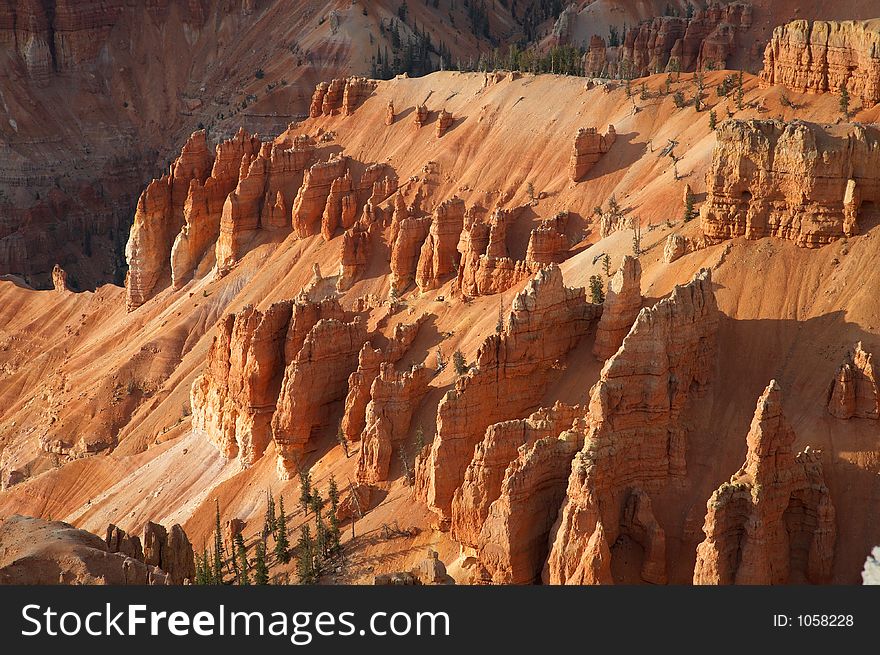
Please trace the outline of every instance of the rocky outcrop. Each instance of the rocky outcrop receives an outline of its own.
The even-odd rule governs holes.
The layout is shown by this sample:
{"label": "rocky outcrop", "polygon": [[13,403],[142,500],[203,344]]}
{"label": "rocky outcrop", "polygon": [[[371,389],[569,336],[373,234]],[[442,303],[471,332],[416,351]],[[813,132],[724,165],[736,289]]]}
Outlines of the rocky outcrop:
{"label": "rocky outcrop", "polygon": [[328,116],[339,114],[342,108],[342,103],[345,91],[345,87],[347,82],[346,78],[338,78],[332,80],[328,85],[323,96],[321,110],[323,115]]}
{"label": "rocky outcrop", "polygon": [[632,326],[641,309],[642,300],[640,283],[641,277],[641,265],[638,259],[626,254],[619,269],[610,281],[604,302],[604,309],[598,324],[593,352],[597,359],[605,360],[616,353]]}
{"label": "rocky outcrop", "polygon": [[309,114],[310,118],[319,118],[323,113],[323,103],[329,87],[329,83],[325,82],[321,82],[317,84],[310,103]]}
{"label": "rocky outcrop", "polygon": [[830,579],[836,536],[835,515],[829,492],[825,485],[818,453],[809,449],[796,455],[793,449],[796,435],[783,414],[781,388],[772,380],[759,399],[747,439],[748,452],[743,467],[715,492],[710,499],[703,531],[707,537],[698,547],[693,584],[744,584],[827,583]]}
{"label": "rocky outcrop", "polygon": [[357,368],[358,354],[367,339],[365,323],[357,316],[353,322],[345,322],[335,319],[322,319],[309,331],[300,350],[286,367],[275,414],[272,420],[272,432],[278,454],[278,472],[286,480],[297,472],[298,457],[315,447],[311,434],[326,423],[330,403],[345,399],[347,378]]}
{"label": "rocky outcrop", "polygon": [[206,372],[196,379],[191,390],[192,428],[204,434],[226,458],[237,458],[242,467],[250,466],[262,455],[272,436],[271,425],[287,364],[297,355],[311,329],[323,318],[343,319],[345,313],[334,300],[317,303],[302,301],[280,301],[261,311],[249,305],[236,314],[230,314],[220,322],[209,353]]}
{"label": "rocky outcrop", "polygon": [[606,362],[599,379],[590,392],[589,410],[583,424],[585,444],[572,463],[565,501],[551,537],[551,550],[542,578],[552,584],[589,584],[613,582],[612,565],[619,536],[626,536],[641,546],[645,555],[640,573],[644,581],[659,583],[666,581],[666,561],[658,558],[665,552],[664,535],[650,511],[650,494],[664,488],[670,481],[685,475],[687,430],[681,417],[691,399],[708,387],[715,365],[715,342],[719,318],[709,270],[704,269],[688,285],[676,286],[670,296],[641,311],[619,350]]}
{"label": "rocky outcrop", "polygon": [[455,287],[465,298],[500,293],[527,279],[533,271],[523,262],[517,262],[509,257],[506,241],[507,226],[515,219],[518,212],[514,210],[495,209],[487,221],[475,211],[469,209],[465,214],[460,242],[461,260]]}
{"label": "rocky outcrop", "polygon": [[452,113],[448,111],[445,108],[440,110],[437,120],[436,137],[441,138],[452,125],[454,121]]}
{"label": "rocky outcrop", "polygon": [[880,585],[880,547],[875,547],[866,560],[862,573],[863,585]]}
{"label": "rocky outcrop", "polygon": [[564,496],[572,458],[581,446],[581,435],[576,431],[565,431],[561,435],[544,437],[529,445],[520,447],[518,456],[506,470],[499,498],[491,504],[479,537],[478,562],[484,580],[497,584],[529,584],[539,579],[548,552],[548,534],[556,519],[554,508],[558,508]]}
{"label": "rocky outcrop", "polygon": [[872,356],[863,349],[862,343],[858,342],[838,370],[832,383],[827,404],[829,413],[833,416],[843,419],[858,418],[878,419],[880,415],[880,405],[878,405],[878,389],[877,380],[873,367]]}
{"label": "rocky outcrop", "polygon": [[603,135],[594,127],[579,129],[574,141],[569,166],[570,179],[575,182],[582,181],[592,168],[611,147],[616,139],[616,133],[613,125],[609,125],[607,132]]}
{"label": "rocky outcrop", "polygon": [[348,158],[344,156],[324,162],[317,163],[310,167],[305,174],[303,183],[298,192],[292,206],[292,221],[293,229],[297,237],[304,238],[315,235],[320,233],[323,216],[328,202],[333,182],[337,179],[345,176],[348,166]]}
{"label": "rocky outcrop", "polygon": [[184,530],[179,524],[173,524],[169,531],[157,523],[147,522],[144,527],[144,558],[146,563],[154,565],[167,572],[175,584],[183,584],[187,581],[195,581],[195,559],[192,545]]}
{"label": "rocky outcrop", "polygon": [[426,392],[433,373],[423,366],[419,365],[406,372],[395,372],[393,364],[383,363],[371,387],[371,397],[365,413],[365,427],[358,461],[357,480],[363,484],[373,484],[387,480],[393,452],[396,445],[409,437],[410,421],[415,410]]}
{"label": "rocky outcrop", "polygon": [[420,327],[428,318],[429,314],[423,314],[413,323],[397,325],[389,342],[384,348],[374,349],[369,341],[364,344],[358,356],[358,368],[350,375],[348,381],[348,390],[340,429],[347,441],[358,441],[367,424],[367,407],[370,401],[373,382],[378,377],[382,363],[395,363],[402,358],[417,336]]}
{"label": "rocky outcrop", "polygon": [[727,59],[736,52],[738,34],[752,26],[752,6],[746,2],[723,3],[712,0],[705,9],[697,9],[691,18],[675,16],[658,16],[627,30],[620,46],[608,46],[604,38],[596,35],[592,36],[584,60],[585,73],[590,77],[637,78],[657,73],[700,70],[719,70],[727,68]]}
{"label": "rocky outcrop", "polygon": [[114,553],[121,553],[136,560],[143,562],[144,556],[140,539],[135,535],[128,535],[125,531],[111,523],[107,527],[105,540],[109,552]]}
{"label": "rocky outcrop", "polygon": [[427,557],[411,570],[377,575],[374,579],[374,585],[386,585],[399,586],[422,585],[454,584],[453,578],[447,574],[446,567],[439,558],[439,554],[432,549],[428,549]]}
{"label": "rocky outcrop", "polygon": [[309,115],[312,118],[342,114],[348,117],[375,90],[377,83],[373,80],[354,76],[356,77],[333,79],[330,83],[322,82],[317,85],[311,99]]}
{"label": "rocky outcrop", "polygon": [[202,184],[208,176],[212,165],[212,157],[208,151],[205,132],[201,130],[192,134],[166,175],[150,183],[139,199],[126,250],[126,259],[129,269],[126,279],[126,303],[129,311],[136,309],[154,295],[161,280],[170,273],[169,255],[175,238],[184,223],[184,208],[192,179]]}
{"label": "rocky outcrop", "polygon": [[427,122],[429,113],[427,108],[424,104],[420,104],[416,106],[414,114],[414,121],[416,128],[420,128]]}
{"label": "rocky outcrop", "polygon": [[234,137],[217,145],[211,175],[202,183],[198,180],[191,181],[184,207],[184,224],[176,237],[171,250],[171,263],[172,281],[174,288],[180,288],[190,277],[203,257],[219,238],[221,215],[227,196],[235,190],[238,183],[244,159],[250,160],[260,152],[262,143],[256,136],[248,134],[241,128]]}
{"label": "rocky outcrop", "polygon": [[838,22],[797,20],[775,28],[764,52],[764,67],[760,77],[762,86],[781,85],[800,92],[819,93],[839,93],[844,86],[852,98],[858,98],[866,109],[880,102],[880,20]]}
{"label": "rocky outcrop", "polygon": [[679,234],[670,234],[667,238],[664,246],[663,257],[664,263],[671,263],[679,259],[683,256],[697,249],[696,244],[690,239]]}
{"label": "rocky outcrop", "polygon": [[149,565],[122,552],[111,552],[106,541],[95,535],[62,522],[15,515],[5,519],[0,526],[0,584],[33,585],[157,585],[172,584],[171,576],[155,566]]}
{"label": "rocky outcrop", "polygon": [[53,287],[56,292],[62,293],[70,291],[67,280],[67,275],[63,268],[56,263],[52,271],[52,279]]}
{"label": "rocky outcrop", "polygon": [[321,234],[325,241],[331,240],[339,226],[347,229],[353,226],[357,216],[358,202],[350,172],[346,171],[344,175],[332,181],[322,217],[321,226]]}
{"label": "rocky outcrop", "polygon": [[395,112],[393,102],[392,100],[389,100],[386,108],[385,125],[389,126],[393,124],[395,120]]}
{"label": "rocky outcrop", "polygon": [[465,204],[463,200],[455,197],[438,205],[433,213],[427,237],[422,245],[416,269],[415,281],[421,293],[437,288],[442,285],[446,278],[457,272],[461,254],[457,248],[463,227]]}
{"label": "rocky outcrop", "polygon": [[208,357],[207,371],[194,382],[191,392],[191,405],[193,413],[193,429],[202,432],[226,458],[238,457],[242,466],[249,466],[262,455],[271,438],[270,422],[275,409],[285,364],[285,343],[293,312],[291,300],[274,304],[263,312],[249,305],[237,314],[230,314],[219,324]]}
{"label": "rocky outcrop", "polygon": [[[222,274],[229,270],[241,257],[246,243],[259,228],[288,228],[287,222],[280,219],[272,209],[277,202],[277,191],[291,192],[298,187],[297,202],[304,193],[310,202],[320,195],[320,209],[315,209],[318,227],[332,180],[328,180],[325,189],[322,178],[317,185],[306,170],[313,157],[315,145],[309,137],[299,137],[291,144],[264,143],[254,159],[242,158],[239,180],[235,190],[225,199],[220,220],[219,236],[216,247],[217,270]],[[297,205],[293,204],[294,220],[297,215]],[[308,210],[313,211],[312,205],[307,203]],[[315,223],[315,219],[310,213],[309,218]],[[302,177],[302,186],[298,185]],[[311,168],[322,166],[317,164]]]}
{"label": "rocky outcrop", "polygon": [[370,96],[377,86],[377,81],[359,77],[351,77],[346,80],[342,101],[342,114],[349,117],[365,99]]}
{"label": "rocky outcrop", "polygon": [[500,332],[489,336],[479,348],[474,369],[456,381],[455,389],[448,392],[440,402],[437,415],[437,432],[431,448],[418,459],[416,469],[416,492],[440,518],[441,527],[448,527],[454,492],[463,482],[466,469],[473,456],[475,446],[482,440],[489,425],[521,416],[535,408],[535,401],[558,372],[560,362],[600,316],[601,307],[588,302],[584,288],[565,288],[559,266],[551,265],[540,271],[514,299],[511,310]]}
{"label": "rocky outcrop", "polygon": [[361,276],[367,267],[370,248],[371,231],[359,225],[346,231],[343,236],[341,250],[339,277],[336,286],[338,291],[344,291],[350,288]]}
{"label": "rocky outcrop", "polygon": [[707,198],[700,212],[702,230],[710,241],[742,236],[751,239],[773,236],[788,239],[803,247],[816,247],[859,232],[859,216],[864,204],[880,202],[880,190],[875,173],[880,163],[880,132],[874,128],[857,125],[826,127],[801,121],[789,123],[770,120],[726,120],[716,130],[717,140],[710,169],[707,173]]}
{"label": "rocky outcrop", "polygon": [[525,263],[531,269],[536,270],[538,265],[554,263],[562,263],[567,257],[570,245],[566,232],[566,228],[568,221],[569,212],[559,212],[552,218],[542,220],[541,225],[531,231],[527,249]]}
{"label": "rocky outcrop", "polygon": [[370,399],[371,389],[373,382],[379,374],[380,367],[384,360],[383,350],[373,348],[370,341],[363,345],[358,357],[358,368],[349,376],[348,388],[342,422],[339,428],[348,442],[359,441],[366,424],[366,410]]}
{"label": "rocky outcrop", "polygon": [[[481,442],[476,445],[472,459],[468,465],[461,485],[455,492],[452,503],[451,535],[458,542],[477,551],[483,543],[481,533],[491,505],[501,496],[506,474],[522,449],[527,450],[541,439],[555,438],[571,427],[577,418],[582,415],[585,408],[557,403],[553,407],[539,409],[527,418],[500,422],[489,426]],[[563,479],[563,491],[574,452],[564,466]],[[545,515],[550,513],[545,506]]]}

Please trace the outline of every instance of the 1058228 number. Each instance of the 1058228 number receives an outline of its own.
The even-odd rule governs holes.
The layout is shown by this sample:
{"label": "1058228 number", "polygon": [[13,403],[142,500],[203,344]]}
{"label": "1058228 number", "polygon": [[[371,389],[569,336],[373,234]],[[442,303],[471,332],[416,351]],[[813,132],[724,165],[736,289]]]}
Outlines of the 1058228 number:
{"label": "1058228 number", "polygon": [[854,619],[853,615],[841,614],[834,614],[830,615],[822,614],[808,614],[804,615],[797,615],[796,622],[799,627],[850,627],[854,625]]}

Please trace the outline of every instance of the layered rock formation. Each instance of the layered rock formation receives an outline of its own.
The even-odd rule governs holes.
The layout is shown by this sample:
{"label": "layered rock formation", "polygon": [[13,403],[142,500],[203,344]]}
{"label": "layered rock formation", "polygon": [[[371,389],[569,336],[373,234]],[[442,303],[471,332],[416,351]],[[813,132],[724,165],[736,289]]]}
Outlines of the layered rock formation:
{"label": "layered rock formation", "polygon": [[500,333],[490,335],[478,350],[475,368],[457,380],[455,389],[446,394],[438,406],[436,436],[430,449],[419,458],[416,470],[416,492],[440,518],[441,527],[448,527],[454,492],[463,482],[466,469],[473,456],[475,446],[482,440],[489,425],[521,416],[535,407],[535,400],[556,374],[557,364],[578,342],[600,315],[602,307],[588,303],[584,288],[569,289],[564,286],[560,269],[554,264],[540,271],[514,299],[511,311]]}
{"label": "layered rock formation", "polygon": [[665,242],[663,254],[663,261],[666,263],[671,263],[679,259],[685,255],[697,250],[699,246],[693,240],[679,234],[670,234]]}
{"label": "layered rock formation", "polygon": [[208,149],[204,130],[192,134],[167,174],[149,184],[140,197],[126,248],[126,258],[129,268],[126,280],[126,302],[129,310],[135,309],[151,298],[163,277],[169,273],[168,259],[175,238],[184,223],[183,209],[189,194],[191,180],[203,183],[211,169],[212,159]]}
{"label": "layered rock formation", "polygon": [[416,128],[420,128],[427,122],[428,118],[428,109],[424,104],[420,104],[416,106],[414,114],[414,121]]}
{"label": "layered rock formation", "polygon": [[[245,155],[241,161],[241,169],[237,186],[226,198],[222,209],[215,255],[218,273],[223,274],[241,257],[246,243],[259,228],[288,228],[290,224],[277,212],[278,192],[289,195],[298,188],[297,201],[303,193],[309,201],[320,194],[320,209],[316,211],[318,226],[332,179],[324,187],[322,177],[318,183],[313,182],[310,174],[312,169],[306,170],[313,157],[315,142],[308,137],[302,136],[295,139],[293,143],[263,143],[257,155],[252,160]],[[310,212],[313,206],[307,201],[306,205]],[[298,205],[294,204],[294,219]],[[316,163],[312,168],[322,166]]]}
{"label": "layered rock formation", "polygon": [[394,108],[393,101],[389,100],[386,110],[385,125],[389,126],[393,124],[395,120],[395,112]]}
{"label": "layered rock formation", "polygon": [[791,240],[802,247],[816,247],[859,232],[859,215],[865,204],[880,202],[880,188],[875,173],[880,162],[880,133],[873,127],[850,125],[826,128],[799,120],[791,123],[768,120],[728,120],[719,125],[711,168],[707,173],[707,198],[700,212],[702,230],[708,239],[717,240],[742,236],[751,239],[774,236]]}
{"label": "layered rock formation", "polygon": [[421,293],[437,288],[442,285],[446,278],[454,274],[457,270],[461,256],[457,248],[463,226],[465,211],[464,200],[455,197],[442,203],[434,210],[427,236],[422,246],[416,268],[415,279]]}
{"label": "layered rock formation", "polygon": [[277,302],[263,312],[248,305],[238,313],[228,315],[219,323],[208,358],[207,370],[194,381],[191,392],[192,422],[194,430],[202,431],[226,458],[237,458],[241,466],[250,466],[261,456],[272,437],[271,422],[276,409],[282,381],[287,365],[295,359],[311,331],[320,321],[325,319],[342,320],[346,315],[336,301],[328,300],[318,303],[299,300]]}
{"label": "layered rock formation", "polygon": [[311,99],[309,114],[311,118],[317,118],[323,115],[327,116],[341,114],[347,116],[351,115],[361,102],[372,94],[376,86],[376,81],[354,76],[347,78],[337,78],[328,83],[323,81],[317,85]]}
{"label": "layered rock formation", "polygon": [[427,390],[433,373],[423,366],[416,366],[406,372],[397,372],[391,363],[382,363],[379,373],[371,385],[370,400],[365,412],[365,427],[358,461],[357,480],[363,484],[373,484],[387,480],[394,447],[398,442],[408,439],[412,415]]}
{"label": "layered rock formation", "polygon": [[70,290],[67,280],[67,275],[63,268],[57,264],[53,267],[52,276],[53,287],[56,292],[63,293]]}
{"label": "layered rock formation", "polygon": [[298,192],[292,206],[292,221],[293,229],[298,238],[303,238],[319,234],[321,230],[322,221],[334,181],[338,178],[344,177],[348,167],[348,158],[344,156],[324,162],[317,163],[310,167],[305,174],[303,183]]}
{"label": "layered rock formation", "polygon": [[470,209],[465,214],[463,230],[458,249],[462,254],[455,289],[466,297],[471,297],[501,293],[519,284],[533,275],[545,264],[560,263],[565,260],[570,246],[565,231],[568,218],[568,212],[559,212],[552,218],[542,220],[540,225],[531,230],[525,260],[516,260],[510,257],[507,245],[507,232],[522,208],[496,209],[487,220],[479,213]]}
{"label": "layered rock formation", "polygon": [[193,429],[204,432],[225,458],[238,458],[243,466],[248,466],[261,456],[271,438],[270,424],[275,408],[285,364],[285,344],[293,312],[293,302],[286,301],[273,304],[264,313],[249,305],[238,313],[228,315],[218,326],[208,358],[207,371],[194,382],[191,393],[191,405],[193,412]]}
{"label": "layered rock formation", "polygon": [[604,302],[603,312],[597,327],[596,338],[593,349],[594,355],[601,360],[607,359],[616,353],[633,324],[641,309],[641,265],[638,258],[626,255],[618,271],[610,281]]}
{"label": "layered rock formation", "polygon": [[321,234],[325,241],[331,240],[338,227],[349,228],[355,223],[358,207],[357,198],[350,173],[346,171],[344,175],[333,180],[326,201],[321,223]]}
{"label": "layered rock formation", "polygon": [[[305,134],[280,143],[261,142],[257,137],[240,130],[233,138],[218,144],[213,158],[208,151],[204,131],[194,133],[167,175],[150,183],[141,196],[126,248],[129,271],[126,282],[128,308],[132,311],[151,297],[169,280],[176,290],[187,282],[214,246],[217,270],[223,274],[240,258],[247,240],[259,229],[291,229],[286,207],[303,181],[304,172],[312,159],[316,143]],[[323,213],[326,193],[320,203]]]}
{"label": "layered rock formation", "polygon": [[436,134],[438,138],[442,137],[452,125],[454,121],[452,113],[448,111],[445,108],[440,110],[437,120]]}
{"label": "layered rock formation", "polygon": [[278,472],[284,479],[296,473],[297,460],[302,454],[315,447],[312,441],[312,433],[323,425],[327,419],[329,404],[345,399],[347,379],[357,366],[359,352],[367,339],[366,326],[359,316],[349,323],[334,319],[322,319],[310,330],[299,351],[286,367],[275,414],[272,421],[272,431],[278,454]]}
{"label": "layered rock formation", "polygon": [[431,216],[410,216],[396,210],[394,214],[395,219],[392,224],[391,237],[391,255],[390,264],[392,293],[401,294],[413,283],[423,244],[428,234],[432,221]]}
{"label": "layered rock formation", "polygon": [[392,337],[386,347],[379,349],[374,349],[370,341],[364,344],[358,356],[358,368],[350,375],[348,381],[348,390],[340,429],[347,441],[358,441],[367,424],[367,407],[370,401],[373,382],[378,377],[382,363],[395,363],[405,354],[417,336],[420,327],[428,318],[429,314],[423,314],[413,323],[399,325],[395,327]]}
{"label": "layered rock formation", "polygon": [[579,433],[567,431],[583,413],[584,408],[556,403],[552,408],[540,408],[526,419],[506,421],[489,426],[482,441],[477,445],[461,485],[455,492],[452,504],[452,536],[477,557],[479,580],[497,583],[528,583],[538,576],[546,556],[548,532],[555,519],[554,508],[558,508],[565,490],[571,459],[580,446]]}
{"label": "layered rock formation", "polygon": [[0,524],[0,584],[53,585],[57,584],[74,585],[78,584],[141,585],[172,584],[172,579],[166,572],[122,552],[112,552],[105,541],[96,535],[59,521],[50,521],[13,514]]}
{"label": "layered rock formation", "polygon": [[825,485],[818,453],[809,449],[796,455],[793,448],[796,435],[783,414],[781,388],[772,380],[759,399],[747,439],[748,450],[744,466],[710,497],[703,531],[707,537],[698,547],[693,584],[750,584],[821,583],[830,581],[836,537],[835,514],[828,489]]}
{"label": "layered rock formation", "polygon": [[584,61],[585,73],[590,76],[638,78],[657,73],[727,68],[727,61],[736,49],[738,33],[751,27],[753,17],[751,4],[744,2],[723,3],[712,0],[705,9],[696,9],[691,19],[675,16],[659,16],[626,30],[622,45],[609,47],[603,37],[592,35]]}
{"label": "layered rock formation", "polygon": [[873,367],[872,356],[863,349],[862,343],[858,342],[838,370],[832,383],[827,406],[830,414],[840,419],[859,418],[880,419],[880,405],[878,405],[878,389],[877,380]]}
{"label": "layered rock formation", "polygon": [[609,125],[607,132],[603,135],[594,127],[579,129],[574,141],[569,166],[569,174],[572,181],[577,182],[582,181],[592,168],[611,147],[616,139],[616,133],[613,125]]}
{"label": "layered rock formation", "polygon": [[800,92],[821,93],[839,93],[845,87],[851,97],[860,99],[864,107],[868,108],[880,102],[880,20],[831,22],[823,21],[797,20],[775,28],[764,52],[764,67],[760,76],[762,86],[781,85]]}
{"label": "layered rock formation", "polygon": [[691,398],[706,388],[713,374],[718,313],[709,270],[703,269],[688,285],[676,286],[672,293],[653,307],[642,310],[620,349],[607,361],[590,393],[589,410],[583,424],[585,443],[572,462],[565,502],[551,538],[552,547],[542,578],[552,584],[589,584],[613,582],[615,544],[622,535],[638,543],[644,552],[641,576],[647,582],[661,583],[666,581],[665,535],[650,511],[650,494],[685,474],[687,429],[683,414]]}
{"label": "layered rock formation", "polygon": [[569,212],[559,212],[553,218],[543,220],[539,226],[531,231],[526,253],[525,262],[530,268],[534,268],[538,265],[554,263],[561,263],[567,258],[570,245],[566,231],[569,216]]}
{"label": "layered rock formation", "polygon": [[202,258],[215,243],[220,233],[220,219],[227,196],[234,191],[238,183],[243,160],[249,160],[258,154],[261,148],[261,142],[256,136],[247,134],[242,128],[234,137],[217,145],[211,175],[202,183],[198,180],[191,181],[184,207],[184,224],[173,242],[170,262],[173,287],[178,288],[184,284],[192,274]]}

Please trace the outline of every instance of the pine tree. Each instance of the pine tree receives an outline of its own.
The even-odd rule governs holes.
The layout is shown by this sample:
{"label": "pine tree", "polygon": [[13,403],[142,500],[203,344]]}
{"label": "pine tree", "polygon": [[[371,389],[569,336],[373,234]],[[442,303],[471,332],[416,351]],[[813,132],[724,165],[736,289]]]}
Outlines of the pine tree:
{"label": "pine tree", "polygon": [[603,257],[602,261],[603,271],[606,277],[611,277],[610,262],[610,256],[606,253]]}
{"label": "pine tree", "polygon": [[312,500],[311,481],[309,472],[300,472],[300,505],[307,516]]}
{"label": "pine tree", "polygon": [[460,349],[456,349],[453,354],[453,361],[455,370],[457,375],[461,376],[468,372],[468,366],[464,356]]}
{"label": "pine tree", "polygon": [[337,441],[342,447],[344,452],[347,459],[351,456],[350,455],[348,444],[348,441],[340,423],[337,433]]}
{"label": "pine tree", "polygon": [[330,502],[332,508],[334,512],[338,508],[339,502],[339,495],[338,486],[333,475],[331,475],[329,479],[328,488],[328,498]]}
{"label": "pine tree", "polygon": [[275,533],[276,529],[276,518],[274,497],[270,489],[266,494],[266,512],[264,522],[264,531],[266,535]]}
{"label": "pine tree", "polygon": [[279,497],[279,515],[276,523],[275,540],[275,555],[278,560],[286,564],[289,560],[289,543],[287,534],[286,517],[283,501],[283,496]]}
{"label": "pine tree", "polygon": [[325,502],[317,491],[313,493],[311,507],[316,519],[316,533],[315,542],[319,556],[324,556],[327,551],[327,535],[322,513]]}
{"label": "pine tree", "polygon": [[850,105],[850,97],[849,92],[845,83],[845,82],[840,85],[840,96],[839,105],[840,111],[844,116],[847,121],[850,117],[849,103]]}
{"label": "pine tree", "polygon": [[339,493],[335,479],[332,475],[329,480],[328,495],[330,506],[328,513],[328,520],[330,525],[329,532],[331,547],[334,552],[340,549],[341,532],[337,515],[337,511],[339,504]]}
{"label": "pine tree", "polygon": [[219,501],[215,501],[216,507],[215,532],[214,538],[213,569],[214,584],[223,584],[223,579],[222,565],[223,563],[223,548],[220,513],[219,506]]}
{"label": "pine tree", "polygon": [[202,562],[202,570],[203,584],[208,585],[215,585],[213,573],[213,569],[210,563],[207,547],[203,547]]}
{"label": "pine tree", "polygon": [[311,535],[309,526],[306,524],[301,527],[301,534],[296,547],[297,567],[297,573],[300,584],[311,584],[316,582],[314,564],[315,556],[314,552],[315,548]]}
{"label": "pine tree", "polygon": [[694,195],[689,186],[686,191],[685,198],[685,202],[684,221],[688,222],[694,219],[696,215],[694,207]]}
{"label": "pine tree", "polygon": [[717,126],[717,119],[716,114],[714,110],[710,110],[709,115],[709,126],[711,130],[715,130]]}
{"label": "pine tree", "polygon": [[235,543],[238,561],[239,561],[239,585],[245,586],[250,585],[250,565],[248,561],[246,547],[242,536],[240,533],[235,536]]}
{"label": "pine tree", "polygon": [[259,585],[267,585],[269,580],[269,572],[265,555],[265,545],[261,539],[257,543],[256,548],[254,570],[254,584]]}
{"label": "pine tree", "polygon": [[590,285],[591,300],[593,304],[602,304],[604,301],[604,287],[601,279],[597,274],[590,277],[589,283]]}

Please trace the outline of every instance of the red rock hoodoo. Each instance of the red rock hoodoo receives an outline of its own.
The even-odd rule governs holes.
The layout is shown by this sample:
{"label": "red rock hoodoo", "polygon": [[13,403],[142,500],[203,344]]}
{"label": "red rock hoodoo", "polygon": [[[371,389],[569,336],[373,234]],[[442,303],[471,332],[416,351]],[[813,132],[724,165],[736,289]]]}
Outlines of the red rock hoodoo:
{"label": "red rock hoodoo", "polygon": [[671,295],[653,307],[642,310],[620,349],[606,362],[598,382],[591,388],[583,448],[574,458],[561,513],[551,537],[552,546],[542,579],[551,584],[584,584],[611,583],[615,541],[624,534],[641,546],[644,554],[641,576],[647,582],[660,583],[666,582],[665,535],[650,511],[650,494],[685,474],[687,431],[681,419],[690,398],[707,387],[715,367],[715,341],[719,318],[709,270],[704,268],[688,285],[676,286]]}
{"label": "red rock hoodoo", "polygon": [[782,85],[796,91],[815,93],[839,93],[844,86],[852,97],[860,99],[866,109],[880,102],[880,20],[835,22],[823,21],[797,20],[775,28],[764,53],[764,67],[760,77],[763,86]]}
{"label": "red rock hoodoo", "polygon": [[609,125],[607,132],[603,135],[598,133],[597,129],[593,127],[579,129],[574,141],[569,167],[570,179],[575,182],[581,181],[601,158],[603,154],[607,153],[616,139],[616,133],[613,125]]}
{"label": "red rock hoodoo", "polygon": [[748,452],[743,467],[715,492],[710,499],[703,530],[707,537],[698,547],[693,584],[748,584],[821,583],[830,580],[836,537],[835,514],[828,489],[825,485],[818,452],[808,449],[796,455],[793,449],[795,434],[782,412],[782,393],[778,384],[772,380],[759,399],[747,438]]}
{"label": "red rock hoodoo", "polygon": [[772,120],[728,120],[719,125],[711,167],[707,173],[707,198],[700,212],[702,230],[708,239],[717,240],[742,236],[751,239],[773,236],[788,239],[803,247],[817,247],[847,236],[858,234],[860,213],[865,203],[873,204],[880,201],[880,188],[875,173],[880,165],[880,133],[875,128],[858,125],[843,125],[825,128],[815,124],[799,121],[788,123]]}
{"label": "red rock hoodoo", "polygon": [[489,336],[478,350],[476,368],[457,380],[455,389],[448,392],[440,403],[437,414],[437,433],[430,450],[423,454],[416,466],[416,492],[439,517],[442,528],[449,525],[453,495],[464,479],[465,471],[473,456],[475,446],[482,440],[489,425],[521,416],[537,406],[535,400],[557,373],[556,365],[579,341],[600,316],[601,306],[590,304],[583,288],[570,289],[564,286],[560,269],[554,264],[540,271],[514,299],[511,310],[500,333]]}
{"label": "red rock hoodoo", "polygon": [[828,403],[828,410],[831,415],[841,419],[860,418],[878,419],[880,412],[877,379],[873,367],[872,356],[863,349],[862,343],[858,342],[838,370],[832,383]]}
{"label": "red rock hoodoo", "polygon": [[641,309],[641,264],[637,258],[628,255],[624,257],[620,268],[611,280],[604,302],[604,309],[597,327],[596,338],[593,350],[594,355],[601,360],[607,359],[617,351],[631,328]]}

